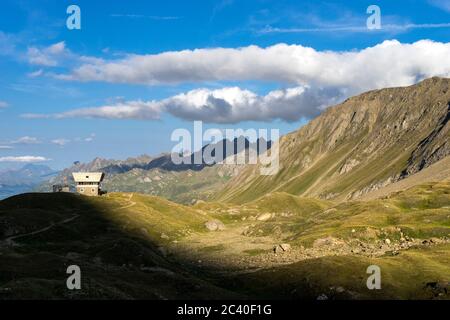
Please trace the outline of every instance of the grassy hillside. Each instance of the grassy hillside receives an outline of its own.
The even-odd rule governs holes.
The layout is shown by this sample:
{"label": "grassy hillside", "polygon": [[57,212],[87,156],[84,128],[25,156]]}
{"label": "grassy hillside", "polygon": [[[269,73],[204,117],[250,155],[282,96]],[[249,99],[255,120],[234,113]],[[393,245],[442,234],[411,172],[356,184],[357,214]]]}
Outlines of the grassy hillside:
{"label": "grassy hillside", "polygon": [[[236,296],[201,280],[188,272],[176,262],[170,260],[160,246],[195,231],[199,232],[205,217],[195,211],[158,198],[127,194],[113,194],[106,198],[88,198],[67,194],[25,194],[0,202],[0,295],[0,299],[35,298],[78,298],[123,299],[138,298],[157,299],[190,297],[191,298],[202,298],[207,296],[236,297]],[[82,291],[70,292],[65,288],[66,268],[74,264],[82,268],[83,286]]]}
{"label": "grassy hillside", "polygon": [[[70,194],[27,194],[0,201],[0,299],[27,298],[136,298],[159,299],[194,298],[202,299],[221,298],[315,298],[323,293],[330,298],[354,299],[363,298],[450,298],[443,288],[450,279],[450,182],[424,184],[392,195],[383,199],[340,203],[300,197],[285,193],[274,193],[243,205],[219,203],[198,203],[193,206],[184,206],[156,197],[138,194],[114,193],[102,198],[87,198]],[[68,291],[65,286],[66,268],[74,263],[82,268],[83,289],[79,291]],[[371,263],[382,267],[383,291],[368,291],[364,284],[367,278],[366,269]],[[224,223],[220,231],[209,231],[205,226],[205,222]],[[290,250],[275,253],[273,248],[281,244],[289,244]]]}

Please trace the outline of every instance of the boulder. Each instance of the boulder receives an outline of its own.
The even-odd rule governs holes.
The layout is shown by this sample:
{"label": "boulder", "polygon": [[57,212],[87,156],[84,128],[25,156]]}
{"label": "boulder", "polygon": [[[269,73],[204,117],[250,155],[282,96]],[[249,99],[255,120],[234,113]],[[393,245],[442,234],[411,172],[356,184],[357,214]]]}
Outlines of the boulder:
{"label": "boulder", "polygon": [[313,247],[316,248],[323,247],[327,247],[331,246],[334,247],[342,245],[346,243],[342,240],[329,236],[325,238],[316,239],[313,244]]}
{"label": "boulder", "polygon": [[324,294],[322,294],[318,296],[317,299],[318,300],[328,300],[328,296]]}
{"label": "boulder", "polygon": [[272,216],[272,214],[270,213],[262,213],[264,214],[260,214],[257,218],[258,221],[265,221],[269,220]]}
{"label": "boulder", "polygon": [[210,231],[221,231],[225,229],[225,228],[224,224],[220,221],[216,220],[212,221],[209,221],[205,223],[205,227]]}
{"label": "boulder", "polygon": [[161,237],[161,239],[169,240],[171,238],[169,236],[164,233],[162,233],[160,237]]}
{"label": "boulder", "polygon": [[274,247],[274,252],[275,254],[279,254],[284,252],[282,248],[278,245]]}
{"label": "boulder", "polygon": [[277,254],[287,252],[291,250],[291,246],[288,244],[279,244],[274,247],[274,253]]}

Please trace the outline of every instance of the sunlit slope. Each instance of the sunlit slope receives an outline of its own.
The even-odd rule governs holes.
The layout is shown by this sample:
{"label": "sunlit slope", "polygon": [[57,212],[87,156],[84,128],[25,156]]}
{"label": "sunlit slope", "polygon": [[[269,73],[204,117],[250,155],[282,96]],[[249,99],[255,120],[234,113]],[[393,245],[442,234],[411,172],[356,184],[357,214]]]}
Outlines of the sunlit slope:
{"label": "sunlit slope", "polygon": [[416,239],[444,238],[450,236],[450,182],[445,181],[437,183],[428,183],[416,186],[401,192],[393,193],[387,198],[364,201],[357,200],[338,203],[321,200],[304,198],[283,193],[269,194],[255,201],[240,205],[223,204],[219,207],[215,204],[206,203],[199,205],[212,216],[225,221],[230,221],[230,226],[240,227],[247,224],[246,235],[258,237],[273,237],[273,243],[280,243],[284,242],[300,246],[311,247],[316,240],[331,237],[347,241],[360,240],[374,245],[387,239],[391,241],[399,241],[403,238]]}
{"label": "sunlit slope", "polygon": [[[91,198],[69,194],[24,194],[0,202],[0,298],[134,298],[165,299],[186,298],[209,299],[213,298],[302,297],[315,298],[322,293],[332,296],[337,293],[329,288],[339,285],[345,288],[336,298],[433,298],[435,292],[426,288],[426,283],[447,280],[449,272],[450,204],[450,181],[423,184],[377,200],[338,202],[306,198],[282,192],[272,193],[243,205],[200,202],[193,206],[184,206],[156,197],[138,194],[114,193],[105,197]],[[382,266],[386,290],[383,297],[376,293],[368,293],[362,282],[366,277],[365,270],[372,263]],[[83,290],[72,292],[65,290],[66,267],[73,264],[81,266],[85,280]],[[209,221],[220,221],[224,226],[221,231],[208,231],[204,223]],[[290,244],[291,250],[282,254],[274,254],[274,245]]]}
{"label": "sunlit slope", "polygon": [[291,194],[339,201],[353,199],[415,173],[450,155],[450,126],[448,122],[450,111],[450,79],[432,78],[410,87],[384,89],[369,92],[349,99],[340,105],[327,109],[323,114],[295,132],[282,137],[280,144],[280,170],[275,176],[260,176],[258,166],[250,166],[229,181],[225,189],[218,193],[217,199],[237,203],[245,203],[271,192],[286,192]]}
{"label": "sunlit slope", "polygon": [[[217,234],[190,235],[187,239],[189,252],[195,260],[200,259],[222,269],[253,268],[260,271],[244,273],[220,280],[220,285],[256,298],[315,298],[323,294],[332,299],[449,299],[450,258],[450,181],[422,184],[380,199],[365,201],[350,201],[341,203],[305,198],[284,193],[273,193],[243,205],[204,203],[196,205],[226,223],[227,230]],[[371,291],[366,288],[367,267],[374,264],[381,266],[383,277],[383,291]],[[289,252],[274,254],[274,245],[287,243],[292,247]]]}
{"label": "sunlit slope", "polygon": [[[406,300],[415,299],[450,299],[448,293],[450,274],[450,244],[440,246],[416,248],[406,251],[399,255],[374,258],[362,256],[331,256],[303,261],[271,269],[241,275],[223,280],[223,284],[230,290],[237,290],[256,299],[260,298],[271,299],[316,299],[321,296],[330,299],[352,299],[375,299],[379,300],[398,299]],[[366,283],[368,278],[367,267],[375,264],[381,268],[381,290],[369,290]]]}

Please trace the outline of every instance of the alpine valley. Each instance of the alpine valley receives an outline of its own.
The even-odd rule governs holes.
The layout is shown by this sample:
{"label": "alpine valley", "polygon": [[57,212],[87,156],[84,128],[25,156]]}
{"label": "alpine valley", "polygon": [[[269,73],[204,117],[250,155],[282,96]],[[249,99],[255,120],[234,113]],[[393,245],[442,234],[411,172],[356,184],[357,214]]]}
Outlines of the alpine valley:
{"label": "alpine valley", "polygon": [[[388,88],[364,93],[331,107],[302,127],[279,139],[280,169],[274,176],[260,176],[259,165],[173,165],[169,153],[155,157],[143,156],[123,161],[96,159],[86,164],[78,163],[34,188],[39,192],[16,195],[0,202],[0,299],[250,299],[268,298],[287,299],[450,299],[450,78],[431,78],[409,87]],[[76,171],[102,171],[106,173],[104,187],[108,192],[105,196],[90,198],[69,193],[49,193],[52,184],[61,183]],[[68,265],[78,265],[83,271],[82,290],[71,291],[63,290]],[[377,265],[382,270],[382,290],[369,290],[367,286],[367,267]],[[247,141],[244,149],[225,154],[229,156],[255,146]]]}

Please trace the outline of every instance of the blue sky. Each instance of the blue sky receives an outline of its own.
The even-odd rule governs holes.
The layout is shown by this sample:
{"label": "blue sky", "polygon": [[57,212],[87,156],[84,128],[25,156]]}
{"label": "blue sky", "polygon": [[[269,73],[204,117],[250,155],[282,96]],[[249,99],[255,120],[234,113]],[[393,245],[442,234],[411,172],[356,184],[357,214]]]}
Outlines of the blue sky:
{"label": "blue sky", "polygon": [[[74,161],[87,161],[97,156],[120,159],[145,153],[152,155],[171,150],[175,143],[170,141],[171,132],[177,128],[193,128],[192,120],[203,120],[206,128],[279,128],[282,134],[293,131],[318,114],[327,106],[364,91],[389,86],[409,85],[429,76],[450,76],[450,1],[439,0],[335,1],[229,0],[207,1],[121,1],[3,0],[0,12],[0,168],[19,166],[27,162],[41,162],[58,169],[68,166]],[[73,3],[81,8],[81,30],[68,30],[66,26],[66,9]],[[373,4],[380,6],[382,29],[367,30],[367,7]]]}

